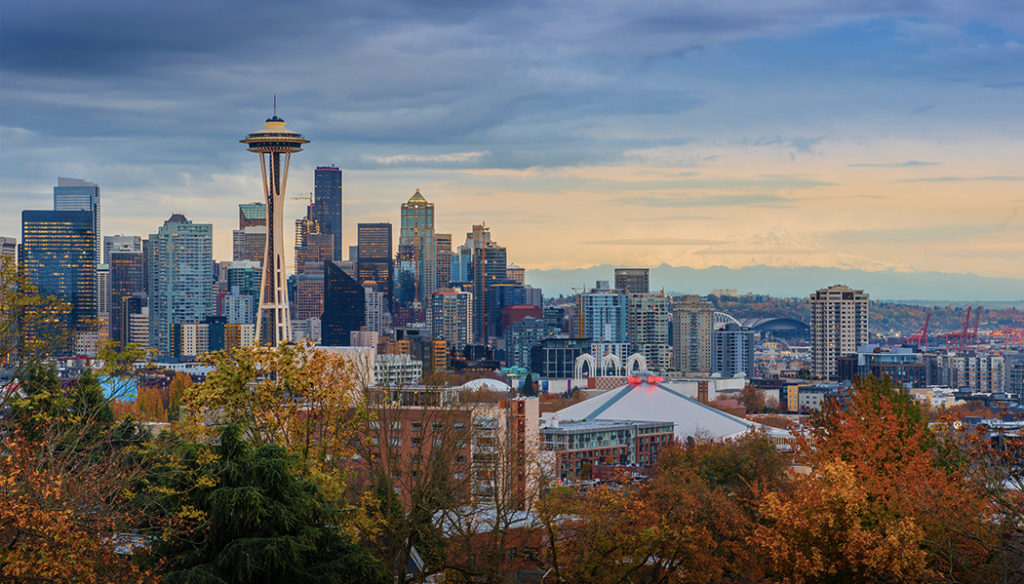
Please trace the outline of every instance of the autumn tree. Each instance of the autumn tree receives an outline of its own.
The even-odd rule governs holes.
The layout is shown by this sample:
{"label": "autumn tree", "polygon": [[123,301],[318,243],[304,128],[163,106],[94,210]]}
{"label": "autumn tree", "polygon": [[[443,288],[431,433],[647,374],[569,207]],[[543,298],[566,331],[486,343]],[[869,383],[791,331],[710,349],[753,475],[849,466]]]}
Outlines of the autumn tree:
{"label": "autumn tree", "polygon": [[774,574],[785,582],[909,582],[951,577],[959,581],[990,581],[990,535],[984,524],[990,517],[990,506],[981,493],[965,480],[958,452],[939,442],[922,419],[920,410],[908,395],[892,386],[889,379],[859,378],[843,401],[832,400],[811,423],[809,432],[798,441],[798,459],[810,468],[810,473],[794,478],[794,488],[787,492],[766,492],[761,505],[763,521],[751,541],[768,557]]}
{"label": "autumn tree", "polygon": [[118,532],[131,528],[140,517],[133,512],[128,487],[144,471],[139,462],[139,450],[147,438],[131,420],[116,423],[97,376],[89,372],[66,387],[51,368],[36,366],[22,380],[22,394],[12,401],[0,435],[0,447],[5,454],[0,460],[0,547],[6,551],[0,561],[0,573],[9,576],[65,577],[77,581],[144,582],[146,575],[135,567],[129,553],[116,553]]}
{"label": "autumn tree", "polygon": [[55,297],[42,295],[19,270],[12,258],[4,256],[0,258],[0,410],[1,412],[13,397],[19,380],[25,377],[32,368],[48,361],[51,356],[70,344],[70,332],[66,325],[71,309],[70,304]]}
{"label": "autumn tree", "polygon": [[347,458],[354,452],[353,445],[364,414],[361,374],[352,363],[340,355],[307,345],[281,345],[276,347],[243,347],[209,354],[205,360],[215,368],[202,383],[186,390],[184,399],[185,409],[191,419],[213,429],[234,423],[241,428],[247,439],[255,444],[278,444],[288,452],[297,455],[309,473],[313,474],[333,496],[338,496],[344,487],[343,472]]}
{"label": "autumn tree", "polygon": [[758,495],[762,488],[784,489],[788,478],[786,461],[765,435],[753,434],[731,442],[694,441],[683,448],[675,447],[660,452],[654,476],[639,485],[623,477],[619,482],[601,485],[583,494],[563,487],[552,490],[538,506],[547,536],[547,559],[560,582],[642,582],[677,583],[756,581],[765,574],[765,566],[759,554],[747,543],[754,526]]}

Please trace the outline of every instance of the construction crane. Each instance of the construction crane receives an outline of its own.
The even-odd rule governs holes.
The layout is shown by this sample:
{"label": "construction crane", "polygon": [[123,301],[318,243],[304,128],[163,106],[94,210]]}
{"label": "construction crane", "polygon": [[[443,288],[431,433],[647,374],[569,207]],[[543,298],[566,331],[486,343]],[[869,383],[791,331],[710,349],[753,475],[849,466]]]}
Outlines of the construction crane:
{"label": "construction crane", "polygon": [[931,315],[931,313],[928,313],[923,328],[914,335],[907,337],[906,341],[909,343],[916,343],[918,350],[926,343]]}

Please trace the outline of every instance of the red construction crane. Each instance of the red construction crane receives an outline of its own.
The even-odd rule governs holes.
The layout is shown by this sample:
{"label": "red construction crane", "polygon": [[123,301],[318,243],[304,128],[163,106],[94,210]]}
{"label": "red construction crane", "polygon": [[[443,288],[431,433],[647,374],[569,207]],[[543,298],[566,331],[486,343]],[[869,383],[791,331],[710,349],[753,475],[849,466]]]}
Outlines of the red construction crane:
{"label": "red construction crane", "polygon": [[981,306],[977,306],[975,309],[975,319],[971,336],[973,345],[978,345],[978,333],[979,321]]}
{"label": "red construction crane", "polygon": [[919,350],[927,339],[928,330],[931,314],[932,313],[928,313],[923,328],[914,335],[907,338],[906,341],[910,343],[916,343]]}

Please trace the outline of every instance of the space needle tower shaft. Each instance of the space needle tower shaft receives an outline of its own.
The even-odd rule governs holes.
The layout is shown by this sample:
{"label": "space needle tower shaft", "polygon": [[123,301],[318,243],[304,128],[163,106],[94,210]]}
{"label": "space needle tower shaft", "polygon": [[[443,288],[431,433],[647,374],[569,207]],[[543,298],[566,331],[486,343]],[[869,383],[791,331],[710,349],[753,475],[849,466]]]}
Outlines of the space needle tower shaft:
{"label": "space needle tower shaft", "polygon": [[303,144],[310,143],[301,135],[285,128],[285,121],[277,116],[275,95],[273,116],[266,120],[264,129],[250,134],[240,142],[249,146],[248,151],[259,154],[263,188],[267,210],[267,231],[257,317],[257,344],[276,346],[280,343],[290,341],[290,318],[284,252],[285,248],[283,222],[284,200],[291,154],[301,152]]}

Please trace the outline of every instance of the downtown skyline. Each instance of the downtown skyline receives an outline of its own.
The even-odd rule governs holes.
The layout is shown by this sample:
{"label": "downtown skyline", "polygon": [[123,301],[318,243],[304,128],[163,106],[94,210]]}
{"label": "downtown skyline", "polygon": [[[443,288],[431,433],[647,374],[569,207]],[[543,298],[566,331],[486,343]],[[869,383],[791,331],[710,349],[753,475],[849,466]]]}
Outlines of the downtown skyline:
{"label": "downtown skyline", "polygon": [[[1024,269],[1024,172],[1020,170],[1024,131],[1024,7],[997,2],[955,3],[904,2],[883,10],[870,3],[842,11],[794,0],[757,4],[726,2],[621,8],[599,2],[578,14],[544,3],[498,9],[457,3],[436,8],[391,2],[342,12],[328,4],[306,3],[282,14],[262,5],[214,14],[186,3],[143,9],[108,1],[89,9],[70,3],[61,10],[13,1],[3,7],[0,205],[0,235],[20,237],[19,210],[46,208],[56,176],[74,176],[100,184],[104,198],[103,233],[147,234],[175,211],[214,225],[214,257],[228,260],[238,203],[262,200],[260,179],[236,141],[270,113],[272,93],[278,93],[282,118],[314,142],[292,166],[287,198],[312,192],[314,166],[333,163],[345,171],[344,245],[355,245],[356,223],[398,222],[398,208],[418,187],[437,208],[437,231],[460,235],[483,220],[527,269],[577,268],[596,264],[708,266],[803,266],[934,271],[1016,278]],[[242,49],[251,30],[260,29],[273,57]],[[304,214],[305,201],[287,201],[285,224]]]}

